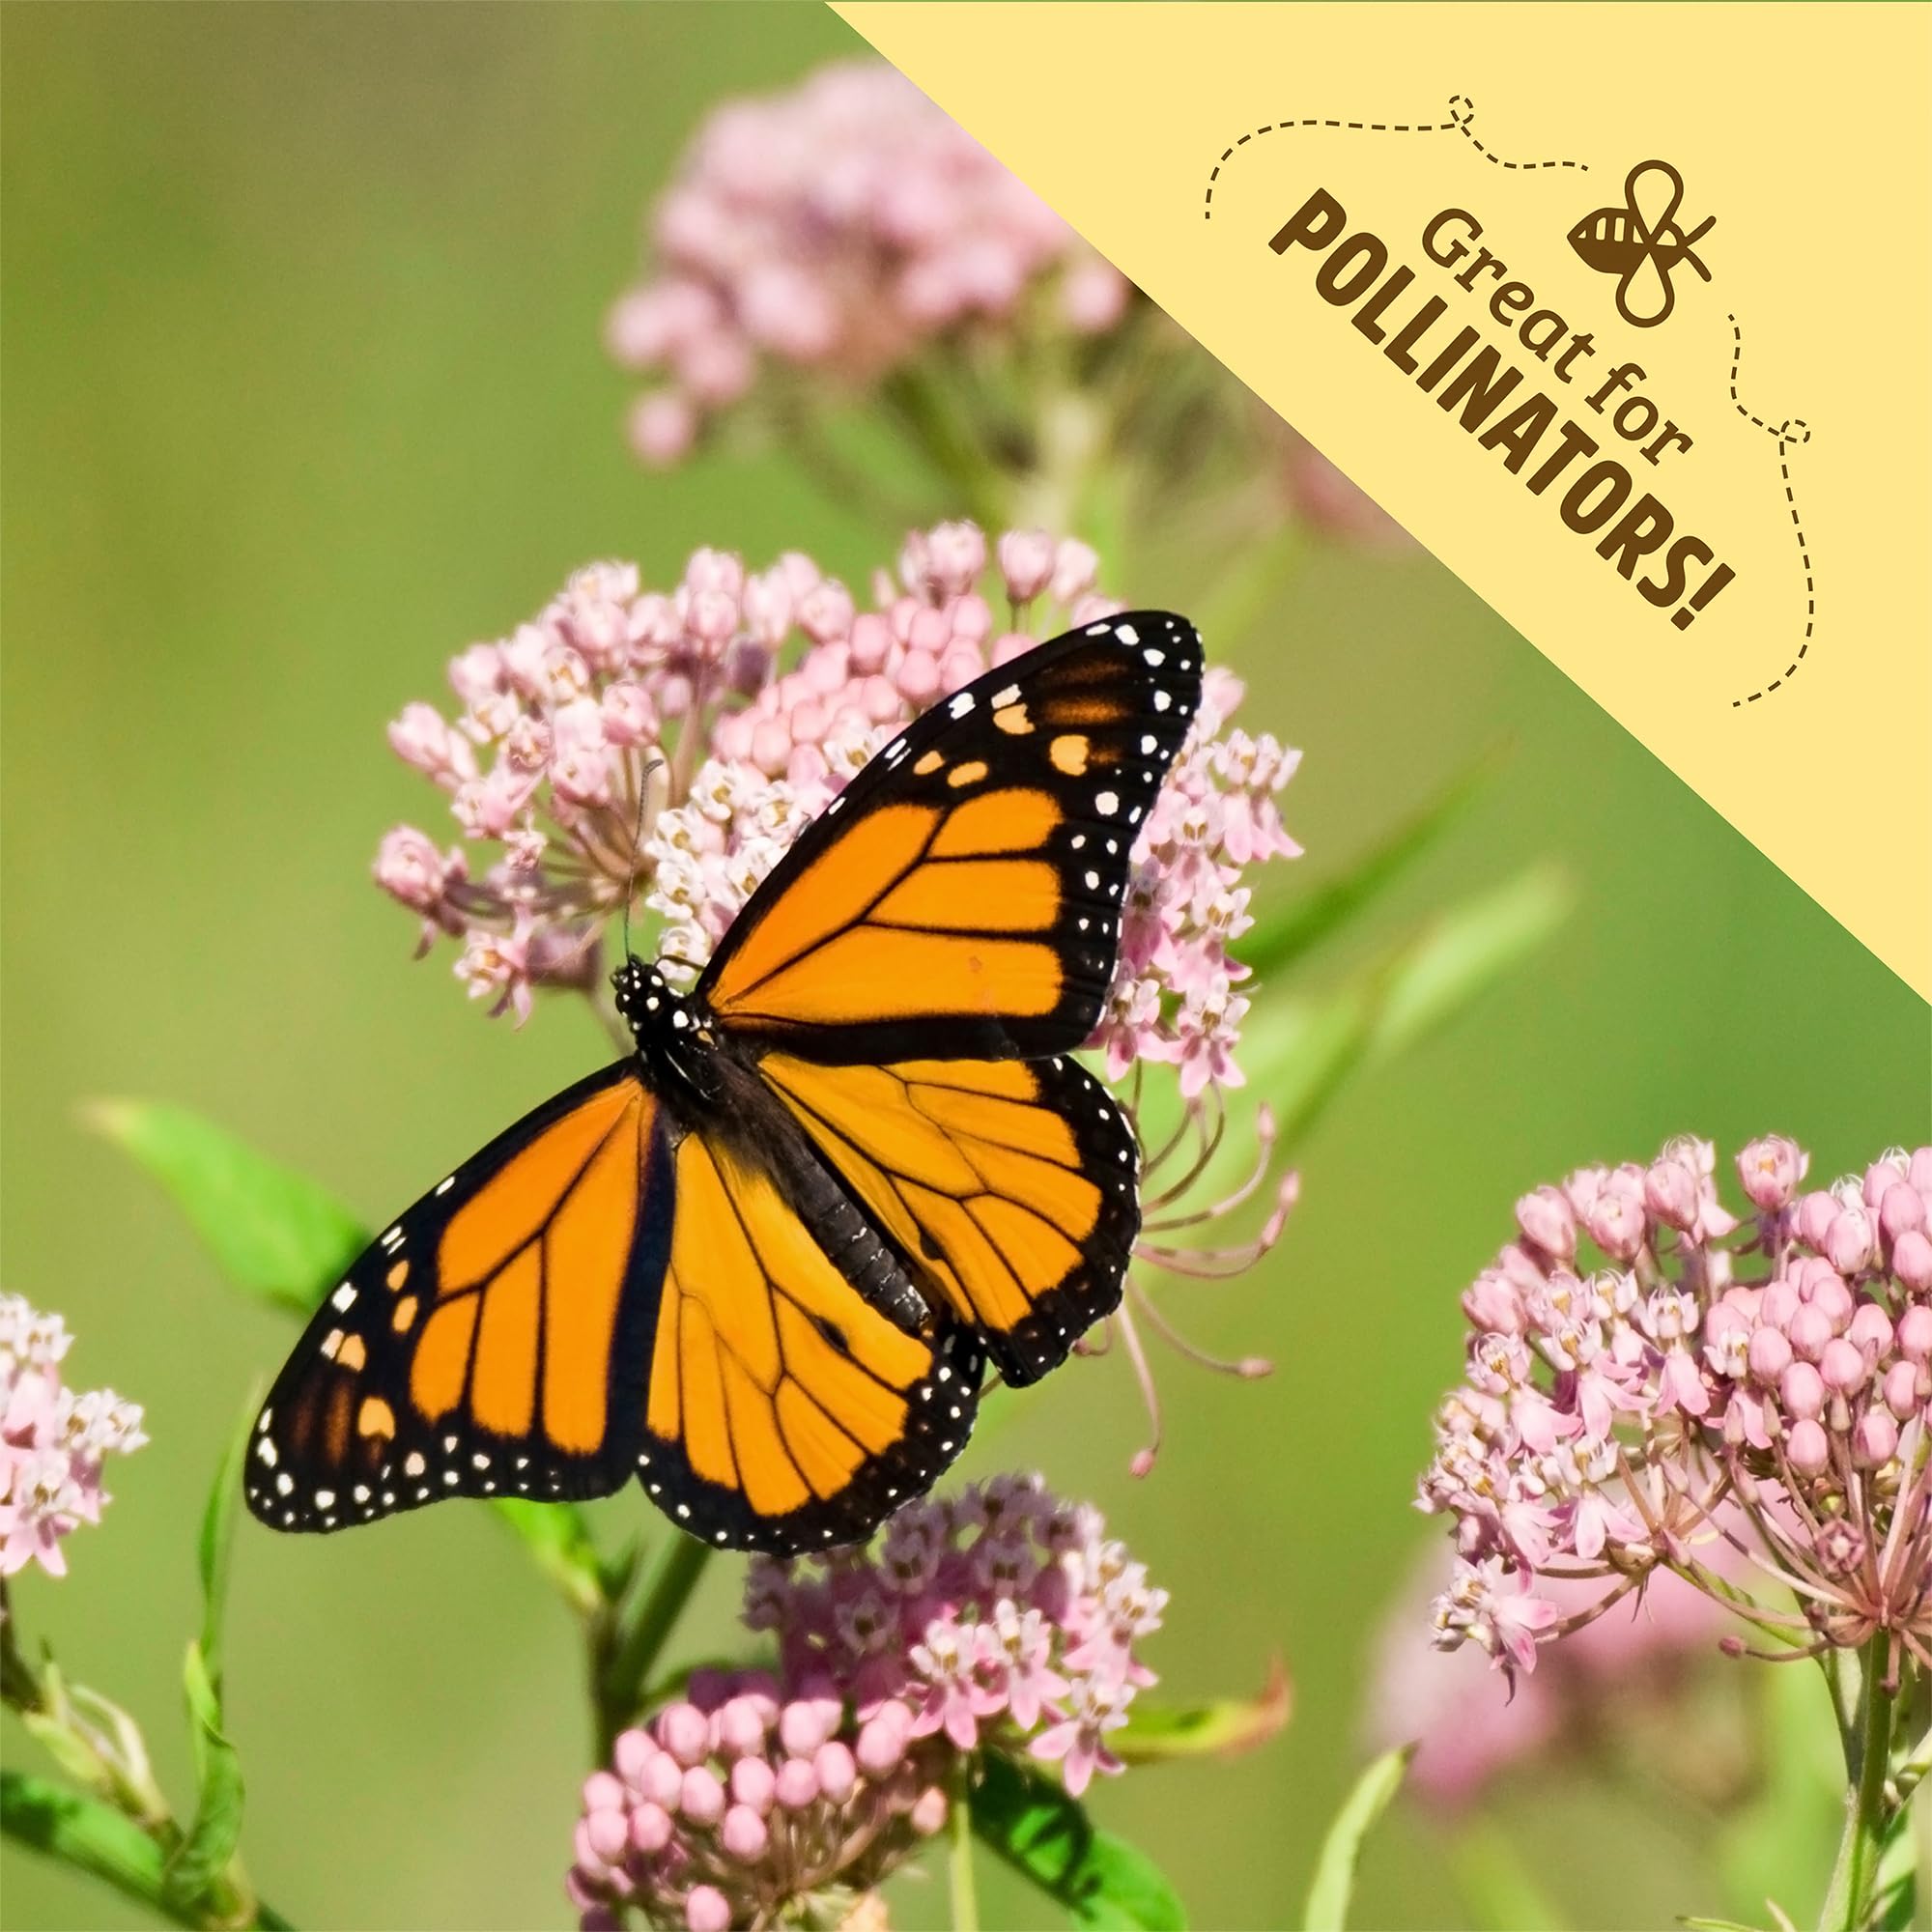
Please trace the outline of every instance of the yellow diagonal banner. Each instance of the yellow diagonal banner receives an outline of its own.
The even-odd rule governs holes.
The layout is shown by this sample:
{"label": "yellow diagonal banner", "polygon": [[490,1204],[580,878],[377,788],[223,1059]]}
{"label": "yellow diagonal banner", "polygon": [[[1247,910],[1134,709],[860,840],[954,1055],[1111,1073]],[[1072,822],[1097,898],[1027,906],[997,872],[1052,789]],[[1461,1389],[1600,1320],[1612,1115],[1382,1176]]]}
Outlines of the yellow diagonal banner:
{"label": "yellow diagonal banner", "polygon": [[1895,971],[1932,998],[1932,611],[1924,552],[1932,519],[1932,152],[1925,87],[1932,20],[1926,9],[1843,6],[851,4],[844,16]]}

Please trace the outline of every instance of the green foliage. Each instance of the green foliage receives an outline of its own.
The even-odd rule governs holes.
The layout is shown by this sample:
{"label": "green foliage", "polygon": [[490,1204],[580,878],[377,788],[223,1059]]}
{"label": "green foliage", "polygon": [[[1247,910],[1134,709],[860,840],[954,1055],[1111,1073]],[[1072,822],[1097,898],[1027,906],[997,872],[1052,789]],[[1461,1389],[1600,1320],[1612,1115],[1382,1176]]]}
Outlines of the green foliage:
{"label": "green foliage", "polygon": [[1373,908],[1457,825],[1495,774],[1501,759],[1492,754],[1468,765],[1419,810],[1382,835],[1343,872],[1292,894],[1267,917],[1261,918],[1239,945],[1240,957],[1261,980],[1282,972]]}
{"label": "green foliage", "polygon": [[1075,1925],[1144,1929],[1148,1932],[1180,1932],[1187,1922],[1180,1901],[1160,1870],[1142,1852],[1093,1825],[1083,1806],[1055,1782],[1002,1759],[988,1757],[972,1799],[972,1828],[980,1840],[1065,1909]]}
{"label": "green foliage", "polygon": [[186,1910],[211,1899],[226,1889],[226,1876],[240,1843],[245,1788],[238,1752],[225,1728],[222,1698],[222,1636],[229,1560],[242,1486],[241,1470],[255,1405],[251,1400],[219,1465],[205,1507],[198,1542],[198,1561],[204,1600],[202,1633],[187,1645],[184,1680],[197,1784],[196,1807],[192,1823],[167,1862],[166,1882],[169,1892]]}
{"label": "green foliage", "polygon": [[175,1923],[193,1926],[200,1921],[193,1915],[171,1903],[165,1883],[164,1855],[158,1844],[139,1825],[106,1803],[32,1775],[0,1770],[0,1830],[14,1840],[99,1879],[130,1898],[158,1909]]}
{"label": "green foliage", "polygon": [[1154,1764],[1194,1757],[1234,1755],[1265,1743],[1286,1725],[1291,1712],[1292,1694],[1287,1673],[1277,1659],[1262,1690],[1253,1697],[1221,1699],[1185,1707],[1165,1706],[1144,1695],[1134,1700],[1126,1724],[1110,1739],[1114,1753],[1129,1764]]}
{"label": "green foliage", "polygon": [[1304,1932],[1343,1932],[1365,1837],[1400,1789],[1415,1747],[1406,1745],[1376,1758],[1357,1779],[1329,1828],[1321,1846],[1304,1912]]}
{"label": "green foliage", "polygon": [[120,1100],[98,1102],[90,1110],[91,1121],[156,1179],[187,1218],[231,1282],[249,1293],[304,1317],[313,1311],[324,1288],[338,1276],[366,1245],[367,1236],[352,1213],[320,1186],[260,1153],[189,1109],[152,1102]]}

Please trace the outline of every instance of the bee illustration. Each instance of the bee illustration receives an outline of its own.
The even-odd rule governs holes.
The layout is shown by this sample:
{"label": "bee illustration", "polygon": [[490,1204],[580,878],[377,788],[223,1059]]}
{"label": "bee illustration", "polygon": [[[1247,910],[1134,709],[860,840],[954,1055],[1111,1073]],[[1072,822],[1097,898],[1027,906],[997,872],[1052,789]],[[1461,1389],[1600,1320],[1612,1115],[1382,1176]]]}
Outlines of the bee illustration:
{"label": "bee illustration", "polygon": [[1682,177],[1670,163],[1656,159],[1639,162],[1626,178],[1626,207],[1603,207],[1579,220],[1567,237],[1575,252],[1591,269],[1619,277],[1615,305],[1625,320],[1635,327],[1657,327],[1671,314],[1677,297],[1669,276],[1680,264],[1688,261],[1707,283],[1712,275],[1692,247],[1716,224],[1714,215],[1687,234],[1675,219],[1685,190]]}

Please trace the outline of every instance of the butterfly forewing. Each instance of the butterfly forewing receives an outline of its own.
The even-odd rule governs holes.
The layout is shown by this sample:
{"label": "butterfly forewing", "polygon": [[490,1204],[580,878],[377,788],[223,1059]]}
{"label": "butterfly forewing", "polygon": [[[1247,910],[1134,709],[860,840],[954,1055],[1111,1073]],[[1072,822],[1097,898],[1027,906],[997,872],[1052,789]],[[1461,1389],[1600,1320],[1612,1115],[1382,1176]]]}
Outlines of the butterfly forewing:
{"label": "butterfly forewing", "polygon": [[1031,1059],[1075,1049],[1097,1024],[1112,974],[1133,842],[1199,707],[1200,639],[1186,620],[1157,611],[1111,617],[1045,644],[952,694],[886,747],[810,826],[724,936],[696,991],[730,1035],[814,1061],[853,1065],[911,1058]]}
{"label": "butterfly forewing", "polygon": [[626,1061],[577,1084],[498,1138],[387,1227],[327,1296],[270,1392],[250,1440],[244,1488],[253,1513],[281,1530],[331,1530],[453,1495],[521,1495],[549,1500],[610,1493],[633,1471],[641,1421],[632,1391],[641,1379],[673,1218],[669,1152],[660,1106]]}

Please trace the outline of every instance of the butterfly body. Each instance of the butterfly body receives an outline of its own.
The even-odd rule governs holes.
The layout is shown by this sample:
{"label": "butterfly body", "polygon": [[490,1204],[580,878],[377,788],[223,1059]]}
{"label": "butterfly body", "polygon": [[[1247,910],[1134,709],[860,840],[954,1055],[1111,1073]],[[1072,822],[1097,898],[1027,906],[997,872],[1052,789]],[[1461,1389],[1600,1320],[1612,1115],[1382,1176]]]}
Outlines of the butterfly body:
{"label": "butterfly body", "polygon": [[252,1438],[244,1489],[253,1513],[281,1530],[334,1530],[453,1495],[588,1496],[609,1493],[634,1474],[679,1526],[714,1545],[785,1552],[853,1542],[931,1484],[965,1444],[988,1360],[1013,1384],[1038,1379],[1118,1303],[1138,1224],[1138,1141],[1120,1107],[1069,1055],[1095,1026],[1115,965],[1132,842],[1200,702],[1199,639],[1181,618],[1142,611],[1085,627],[952,695],[884,749],[806,830],[729,929],[693,993],[679,994],[657,967],[628,958],[612,981],[636,1051],[543,1105],[449,1176],[383,1233],[327,1297],[270,1393]]}

